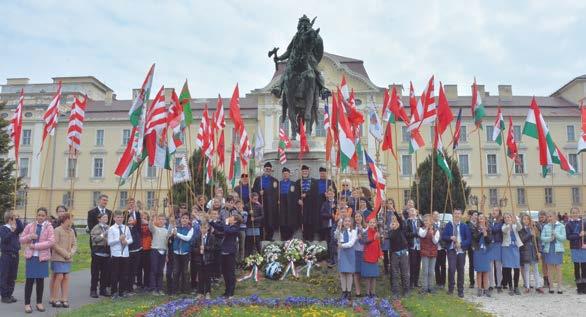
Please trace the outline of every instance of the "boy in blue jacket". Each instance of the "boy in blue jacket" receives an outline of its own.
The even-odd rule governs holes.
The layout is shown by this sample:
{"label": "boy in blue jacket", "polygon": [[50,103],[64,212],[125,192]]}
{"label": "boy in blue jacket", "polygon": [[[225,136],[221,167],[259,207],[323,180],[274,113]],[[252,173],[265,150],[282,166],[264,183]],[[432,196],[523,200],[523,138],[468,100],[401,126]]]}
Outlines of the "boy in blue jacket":
{"label": "boy in blue jacket", "polygon": [[4,215],[4,224],[0,229],[0,238],[1,244],[0,249],[1,253],[0,260],[0,287],[1,303],[13,303],[18,301],[13,295],[14,288],[18,270],[19,254],[20,246],[19,237],[20,233],[24,230],[24,226],[17,215],[12,212],[6,212]]}
{"label": "boy in blue jacket", "polygon": [[225,283],[225,292],[223,296],[229,299],[233,297],[236,284],[235,271],[235,256],[237,247],[236,245],[240,230],[240,224],[243,218],[239,215],[234,215],[227,218],[225,223],[215,222],[210,222],[210,224],[215,230],[225,234],[221,244],[221,255],[222,271]]}
{"label": "boy in blue jacket", "polygon": [[448,265],[448,294],[453,294],[455,283],[455,274],[457,271],[457,284],[458,296],[462,299],[464,296],[464,269],[466,257],[466,251],[469,247],[471,243],[471,234],[468,225],[461,220],[462,216],[462,211],[459,209],[454,209],[453,214],[453,221],[447,224],[442,234],[441,239],[449,245],[447,249]]}
{"label": "boy in blue jacket", "polygon": [[189,215],[190,214],[184,213],[181,215],[179,227],[173,228],[172,235],[174,237],[172,250],[173,256],[173,277],[174,283],[171,289],[171,294],[176,293],[189,293],[190,284],[189,283],[189,264],[192,240],[194,232]]}

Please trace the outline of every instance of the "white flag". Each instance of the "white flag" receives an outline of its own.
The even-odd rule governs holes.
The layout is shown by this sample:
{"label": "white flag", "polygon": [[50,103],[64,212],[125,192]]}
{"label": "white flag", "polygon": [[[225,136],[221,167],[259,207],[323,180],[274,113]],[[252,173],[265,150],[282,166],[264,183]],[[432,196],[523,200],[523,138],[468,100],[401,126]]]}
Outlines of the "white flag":
{"label": "white flag", "polygon": [[176,184],[190,181],[191,179],[189,168],[185,154],[180,155],[182,156],[180,162],[174,166],[173,173],[173,183]]}

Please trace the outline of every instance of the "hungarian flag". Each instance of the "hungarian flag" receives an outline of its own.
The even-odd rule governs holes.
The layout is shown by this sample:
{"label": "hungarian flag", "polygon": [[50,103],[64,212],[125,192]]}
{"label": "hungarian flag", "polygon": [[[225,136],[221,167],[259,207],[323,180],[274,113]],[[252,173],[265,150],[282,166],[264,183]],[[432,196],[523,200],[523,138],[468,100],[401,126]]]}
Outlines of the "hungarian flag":
{"label": "hungarian flag", "polygon": [[365,122],[364,115],[359,111],[355,105],[355,94],[352,88],[348,101],[346,102],[341,94],[338,95],[338,102],[342,101],[342,103],[344,106],[344,112],[340,113],[345,114],[354,134],[357,134],[358,129],[360,129],[360,125]]}
{"label": "hungarian flag", "polygon": [[461,122],[462,108],[460,108],[458,114],[456,122],[456,124],[452,140],[452,147],[454,151],[458,146],[460,138],[461,132]]}
{"label": "hungarian flag", "polygon": [[239,97],[239,90],[238,83],[235,87],[232,97],[230,101],[230,116],[232,119],[236,132],[240,135],[239,150],[240,156],[242,161],[242,165],[245,166],[249,159],[251,155],[250,144],[248,135],[246,131],[242,117],[240,112]]}
{"label": "hungarian flag", "polygon": [[85,116],[85,111],[87,103],[87,96],[84,96],[83,101],[75,97],[74,101],[72,105],[70,114],[69,119],[68,131],[67,136],[67,142],[69,146],[69,156],[72,158],[76,158],[80,148],[81,139],[81,135],[83,131],[83,124]]}
{"label": "hungarian flag", "polygon": [[439,134],[442,135],[451,123],[453,119],[453,114],[451,110],[446,96],[444,92],[443,86],[440,81],[439,100],[437,110],[437,116],[436,129]]}
{"label": "hungarian flag", "polygon": [[340,151],[340,164],[342,169],[346,169],[349,165],[353,168],[358,168],[357,164],[354,166],[355,162],[350,163],[355,154],[356,150],[354,140],[354,135],[351,128],[349,123],[345,115],[340,102],[337,102],[337,111],[339,115],[337,119],[338,123],[338,135]]}
{"label": "hungarian flag", "polygon": [[394,149],[392,135],[392,129],[390,121],[388,121],[385,128],[385,131],[383,139],[382,148],[383,151],[390,150],[392,155],[397,159],[397,157]]}
{"label": "hungarian flag", "polygon": [[[393,87],[392,90],[388,107],[391,113],[389,120],[385,120],[393,123],[398,120],[408,123],[409,119],[406,112],[402,102],[396,91],[396,87]],[[387,90],[384,91],[388,94]]]}
{"label": "hungarian flag", "polygon": [[231,150],[231,154],[229,168],[228,178],[232,183],[232,188],[234,187],[235,183],[235,172],[234,168],[235,168],[236,155],[235,146],[234,142],[232,142]]}
{"label": "hungarian flag", "polygon": [[550,135],[549,130],[544,120],[539,107],[534,96],[532,100],[531,104],[523,129],[523,134],[538,140],[539,152],[539,161],[542,168],[542,174],[544,178],[547,174],[548,166],[554,164],[558,164],[563,170],[573,174],[574,169],[568,162],[561,151],[558,148]]}
{"label": "hungarian flag", "polygon": [[423,114],[423,108],[422,103],[420,103],[415,95],[413,85],[411,81],[410,82],[410,91],[409,100],[411,116],[411,121],[417,122],[421,121],[421,118]]}
{"label": "hungarian flag", "polygon": [[343,75],[340,85],[340,90],[343,97],[343,100],[346,101],[350,98],[349,89],[348,85],[346,81],[345,75]]}
{"label": "hungarian flag", "polygon": [[474,80],[472,90],[472,94],[471,107],[472,115],[474,119],[475,125],[478,128],[482,128],[482,120],[485,115],[485,110],[484,105],[482,102],[481,97],[479,93],[478,88],[475,77]]}
{"label": "hungarian flag", "polygon": [[174,154],[176,148],[183,144],[184,134],[184,129],[186,125],[185,121],[184,112],[184,108],[181,103],[177,95],[173,89],[171,97],[172,101],[169,107],[167,116],[167,120],[168,128],[172,130],[170,135],[172,139],[169,145],[173,150],[169,151]]}
{"label": "hungarian flag", "polygon": [[218,98],[216,111],[214,112],[213,117],[212,126],[216,132],[225,128],[225,119],[223,107],[223,102],[221,97],[218,93]]}
{"label": "hungarian flag", "polygon": [[581,108],[580,106],[581,112],[581,128],[582,130],[580,139],[579,139],[577,152],[578,154],[586,150],[586,109],[584,106],[583,102],[581,102]]}
{"label": "hungarian flag", "polygon": [[[291,142],[290,140],[283,129],[284,128],[280,128],[279,131],[279,141],[278,148],[279,160],[281,165],[285,164],[287,162],[286,153],[286,149],[290,148],[291,146]],[[327,151],[326,154],[327,156]]]}
{"label": "hungarian flag", "polygon": [[208,111],[207,104],[205,104],[203,112],[202,117],[196,138],[195,146],[196,144],[196,149],[200,149],[202,153],[209,157],[213,151],[214,147],[212,130],[209,116]]}
{"label": "hungarian flag", "polygon": [[434,148],[436,152],[436,159],[437,163],[441,170],[445,173],[448,178],[449,181],[452,181],[453,177],[452,173],[445,157],[445,153],[443,151],[443,145],[441,139],[441,132],[440,134],[439,129],[436,125],[436,130],[434,134]]}
{"label": "hungarian flag", "polygon": [[61,92],[62,84],[59,80],[56,93],[43,116],[43,120],[45,123],[43,130],[43,133],[41,147],[39,154],[42,152],[43,146],[47,136],[49,135],[53,135],[58,122],[59,111],[58,107],[61,99],[62,94]]}
{"label": "hungarian flag", "polygon": [[415,129],[410,131],[409,154],[410,153],[411,154],[415,152],[424,146],[425,146],[425,142],[423,138],[420,133],[419,129],[417,128]]}
{"label": "hungarian flag", "polygon": [[193,120],[193,117],[191,107],[191,98],[188,86],[188,83],[187,78],[186,80],[181,91],[179,98],[180,103],[183,107],[183,111],[185,120],[185,126],[188,127],[190,126]]}
{"label": "hungarian flag", "polygon": [[219,161],[219,165],[222,169],[224,167],[225,155],[224,157],[225,147],[225,143],[224,130],[222,129],[220,133],[220,135],[217,147],[217,153]]}
{"label": "hungarian flag", "polygon": [[213,173],[213,169],[212,160],[210,159],[209,158],[206,162],[206,184],[210,184],[212,183]]}
{"label": "hungarian flag", "polygon": [[[415,109],[415,113],[412,112],[411,119],[408,128],[409,132],[410,131],[419,127],[425,124],[430,124],[435,121],[437,116],[437,112],[434,93],[434,76],[432,75],[428,82],[427,88],[423,91],[421,96],[417,104]],[[413,106],[412,109],[413,112]]]}
{"label": "hungarian flag", "polygon": [[147,152],[149,161],[148,162],[150,166],[155,166],[161,168],[168,168],[167,153],[167,112],[164,93],[164,86],[159,91],[147,111],[146,119],[145,145]]}
{"label": "hungarian flag", "polygon": [[498,107],[496,119],[494,125],[492,139],[495,142],[500,145],[502,145],[502,135],[505,129],[505,124],[503,116],[500,107]]}
{"label": "hungarian flag", "polygon": [[146,157],[146,151],[140,154],[139,160],[135,160],[134,144],[135,142],[134,138],[137,136],[137,131],[138,127],[133,127],[132,129],[130,138],[122,155],[115,171],[114,174],[120,177],[120,185],[122,186],[130,176],[133,172],[137,170],[139,166],[139,162],[142,162]]}
{"label": "hungarian flag", "polygon": [[305,153],[309,152],[310,148],[307,140],[305,128],[303,119],[300,119],[299,122],[300,138],[300,142],[299,159],[301,160],[303,157]]}
{"label": "hungarian flag", "polygon": [[24,89],[21,89],[18,105],[11,121],[10,128],[10,135],[14,145],[15,161],[18,162],[19,154],[19,149],[22,130],[22,112],[24,105]]}
{"label": "hungarian flag", "polygon": [[515,138],[514,137],[513,122],[512,117],[509,117],[509,126],[507,135],[507,139],[506,143],[507,147],[507,156],[512,159],[516,161],[518,157],[518,149]]}
{"label": "hungarian flag", "polygon": [[144,106],[148,101],[151,89],[154,72],[155,64],[153,64],[144,80],[141,88],[138,94],[136,95],[132,105],[129,111],[130,122],[134,127],[138,126],[142,119]]}
{"label": "hungarian flag", "polygon": [[368,221],[377,215],[378,211],[382,205],[384,198],[384,193],[386,185],[383,173],[381,171],[365,150],[364,154],[368,171],[368,176],[370,184],[370,187],[376,190],[373,212],[369,214],[369,216],[365,219]]}

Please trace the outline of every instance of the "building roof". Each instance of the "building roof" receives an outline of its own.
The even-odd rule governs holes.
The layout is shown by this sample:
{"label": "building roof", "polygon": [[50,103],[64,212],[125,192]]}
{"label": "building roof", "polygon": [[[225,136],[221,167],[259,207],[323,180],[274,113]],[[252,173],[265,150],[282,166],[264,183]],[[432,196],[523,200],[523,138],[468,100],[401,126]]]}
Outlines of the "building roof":
{"label": "building roof", "polygon": [[553,96],[557,96],[561,94],[566,88],[572,84],[577,81],[581,81],[586,80],[586,74],[574,78],[550,95]]}

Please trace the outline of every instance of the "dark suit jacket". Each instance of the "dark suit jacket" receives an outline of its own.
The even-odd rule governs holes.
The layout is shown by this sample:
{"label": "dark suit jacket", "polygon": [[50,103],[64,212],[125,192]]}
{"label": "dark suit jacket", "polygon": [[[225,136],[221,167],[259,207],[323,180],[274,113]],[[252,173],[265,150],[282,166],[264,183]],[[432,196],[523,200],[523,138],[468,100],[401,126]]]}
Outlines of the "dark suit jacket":
{"label": "dark suit jacket", "polygon": [[[252,191],[258,193],[262,201],[265,216],[264,221],[265,227],[272,228],[276,228],[279,226],[278,203],[279,194],[278,191],[278,180],[274,177],[269,175],[269,185],[262,189],[262,176],[256,177],[253,184]],[[260,196],[260,193],[261,189],[264,195]]]}
{"label": "dark suit jacket", "polygon": [[[87,222],[88,230],[91,230],[90,231],[99,223],[98,218],[100,212],[98,207],[96,207],[88,211],[87,218]],[[112,211],[106,208],[106,212],[108,215],[108,224],[111,224],[112,220]]]}
{"label": "dark suit jacket", "polygon": [[[308,192],[306,192],[306,196],[303,200],[304,203],[303,208],[297,204],[297,208],[301,211],[303,222],[305,224],[309,224],[314,225],[317,229],[320,224],[320,208],[321,208],[316,179],[311,178],[311,183],[310,188]],[[295,183],[295,194],[297,202],[301,197],[302,192],[301,189],[301,179],[298,179]]]}

